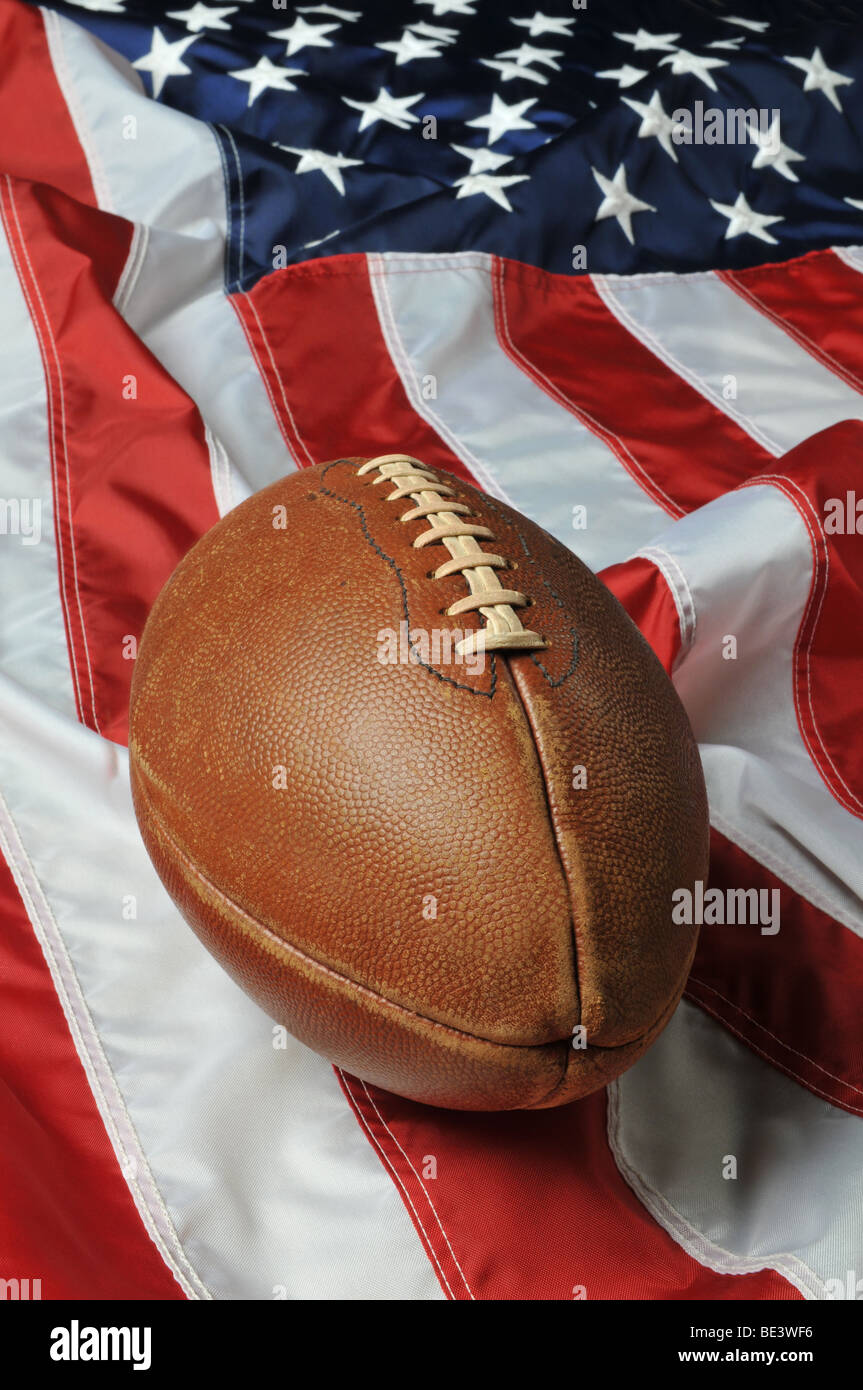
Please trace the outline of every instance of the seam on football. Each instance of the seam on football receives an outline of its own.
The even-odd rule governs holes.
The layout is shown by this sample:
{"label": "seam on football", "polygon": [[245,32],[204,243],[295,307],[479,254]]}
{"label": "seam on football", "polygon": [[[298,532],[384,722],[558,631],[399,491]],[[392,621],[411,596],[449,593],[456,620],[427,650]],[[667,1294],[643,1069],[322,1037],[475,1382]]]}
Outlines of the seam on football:
{"label": "seam on football", "polygon": [[[219,888],[194,864],[167,827],[163,816],[157,811],[141,774],[150,775],[146,762],[139,754],[136,758],[138,777],[138,794],[146,804],[148,812],[190,877],[202,885],[238,919],[242,930],[262,938],[274,950],[294,957],[305,966],[319,972],[341,986],[348,986],[375,1003],[455,1038],[463,1038],[489,1047],[513,1051],[554,1050],[570,1045],[570,1036],[539,1043],[504,1043],[461,1030],[433,1019],[385,996],[309,955],[298,947],[281,937],[249,913]],[[589,1044],[586,1050],[601,1053],[612,1053],[639,1041],[650,1034],[655,1022],[637,1037],[611,1047]]]}

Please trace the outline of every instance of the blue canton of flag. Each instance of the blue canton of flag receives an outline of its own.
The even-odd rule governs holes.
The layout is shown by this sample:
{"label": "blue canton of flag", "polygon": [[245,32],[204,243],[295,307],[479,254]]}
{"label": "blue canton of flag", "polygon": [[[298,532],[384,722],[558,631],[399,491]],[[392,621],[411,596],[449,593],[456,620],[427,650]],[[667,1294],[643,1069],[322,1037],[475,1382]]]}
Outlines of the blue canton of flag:
{"label": "blue canton of flag", "polygon": [[609,273],[743,266],[791,257],[811,248],[858,240],[863,199],[860,36],[809,6],[806,20],[788,15],[788,6],[713,6],[674,2],[552,5],[548,14],[529,3],[502,7],[487,0],[409,0],[351,8],[327,4],[283,6],[250,3],[177,9],[125,0],[80,0],[57,6],[129,58],[153,97],[215,125],[233,198],[227,283],[246,289],[276,266],[341,252],[484,250],[564,273],[588,269]]}

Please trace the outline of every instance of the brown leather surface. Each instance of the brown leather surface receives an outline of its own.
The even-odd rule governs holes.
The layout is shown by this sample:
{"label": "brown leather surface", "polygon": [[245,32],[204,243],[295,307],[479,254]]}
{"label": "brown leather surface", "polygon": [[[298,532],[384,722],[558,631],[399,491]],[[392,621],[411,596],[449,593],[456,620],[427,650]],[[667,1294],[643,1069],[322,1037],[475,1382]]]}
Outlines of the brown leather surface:
{"label": "brown leather surface", "polygon": [[[530,595],[529,624],[551,640],[546,652],[488,655],[484,672],[473,676],[466,665],[380,664],[377,638],[383,628],[481,628],[480,615],[441,616],[441,610],[468,592],[463,576],[428,578],[448,552],[410,544],[429,523],[398,521],[411,502],[386,502],[391,487],[357,475],[358,460],[341,460],[289,476],[235,509],[189,552],[158,599],[143,636],[133,682],[130,743],[133,793],[142,834],[166,886],[199,936],[252,996],[301,1040],[364,1079],[421,1101],[460,1108],[518,1108],[562,1103],[606,1083],[637,1058],[668,1019],[685,983],[697,933],[671,924],[671,891],[707,874],[707,816],[701,768],[685,715],[663,669],[615,599],[565,548],[519,514],[458,481],[457,490],[497,538],[481,544],[518,565],[504,582]],[[571,788],[573,764],[587,767],[587,789]],[[572,1029],[586,1024],[589,1048],[572,1049]],[[287,529],[273,527],[273,507],[287,506]],[[272,785],[277,767],[287,769],[287,787]]]}

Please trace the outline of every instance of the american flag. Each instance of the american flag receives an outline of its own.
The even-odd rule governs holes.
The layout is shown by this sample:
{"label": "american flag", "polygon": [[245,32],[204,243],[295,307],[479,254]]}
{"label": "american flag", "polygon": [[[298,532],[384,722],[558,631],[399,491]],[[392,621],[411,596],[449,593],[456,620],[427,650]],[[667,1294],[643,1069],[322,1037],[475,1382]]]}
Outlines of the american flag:
{"label": "american flag", "polygon": [[[863,434],[863,25],[844,5],[547,0],[393,0],[359,7],[249,3],[176,9],[128,0],[81,0],[48,8],[0,0],[0,849],[2,1024],[0,1044],[0,1276],[7,1297],[177,1299],[843,1299],[863,1297],[863,858],[862,854]],[[671,673],[701,745],[713,825],[711,887],[694,971],[672,1024],[644,1058],[606,1091],[558,1111],[486,1115],[435,1111],[373,1089],[290,1041],[276,1049],[269,1020],[237,990],[183,924],[149,864],[132,814],[124,740],[135,648],[151,604],[189,545],[240,500],[291,470],[332,457],[396,451],[471,479],[569,543],[624,603]],[[781,909],[741,923],[728,908],[743,896]]]}

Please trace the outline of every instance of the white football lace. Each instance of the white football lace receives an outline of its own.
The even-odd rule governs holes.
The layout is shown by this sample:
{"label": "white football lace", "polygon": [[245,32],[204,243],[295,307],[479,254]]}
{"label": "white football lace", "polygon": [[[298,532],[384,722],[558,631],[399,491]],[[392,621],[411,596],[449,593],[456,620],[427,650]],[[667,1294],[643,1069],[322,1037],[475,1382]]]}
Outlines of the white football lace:
{"label": "white football lace", "polygon": [[469,506],[456,500],[443,502],[442,498],[457,498],[456,490],[418,460],[406,454],[385,454],[369,460],[358,468],[358,474],[364,475],[376,470],[379,475],[371,480],[375,485],[392,480],[398,484],[385,500],[395,502],[409,497],[417,504],[399,517],[402,524],[427,519],[429,527],[413,540],[414,549],[441,542],[453,557],[433,571],[430,577],[441,579],[457,573],[462,574],[470,590],[470,595],[453,603],[444,612],[450,616],[478,610],[487,625],[456,643],[457,655],[467,656],[480,651],[521,651],[547,648],[548,644],[540,634],[524,627],[515,609],[528,607],[533,601],[518,590],[504,588],[495,570],[516,567],[502,555],[482,551],[479,540],[495,540],[494,534],[488,527],[462,519],[473,515]]}

